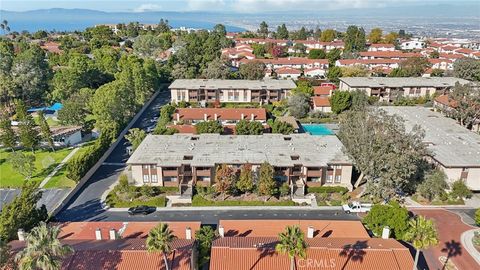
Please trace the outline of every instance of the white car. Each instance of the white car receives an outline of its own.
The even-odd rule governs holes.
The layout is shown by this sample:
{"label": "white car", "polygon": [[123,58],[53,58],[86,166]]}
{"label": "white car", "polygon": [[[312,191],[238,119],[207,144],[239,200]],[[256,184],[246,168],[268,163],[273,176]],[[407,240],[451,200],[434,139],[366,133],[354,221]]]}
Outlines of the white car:
{"label": "white car", "polygon": [[367,213],[371,210],[372,204],[363,204],[359,202],[351,202],[349,203],[342,206],[342,207],[345,212],[345,213],[349,214],[350,213]]}

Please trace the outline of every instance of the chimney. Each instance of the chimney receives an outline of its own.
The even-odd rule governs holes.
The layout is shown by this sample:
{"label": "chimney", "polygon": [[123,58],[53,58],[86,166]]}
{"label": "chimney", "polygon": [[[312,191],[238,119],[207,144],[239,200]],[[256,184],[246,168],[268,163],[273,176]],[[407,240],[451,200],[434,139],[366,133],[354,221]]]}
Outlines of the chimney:
{"label": "chimney", "polygon": [[109,234],[110,240],[115,240],[117,239],[117,235],[116,230],[112,228],[112,229],[109,230]]}
{"label": "chimney", "polygon": [[214,117],[214,118],[216,122],[218,117],[216,113],[215,112]]}
{"label": "chimney", "polygon": [[388,239],[390,235],[390,230],[388,226],[385,226],[382,231],[382,239]]}
{"label": "chimney", "polygon": [[102,240],[102,236],[100,228],[98,228],[95,230],[95,234],[96,240]]}
{"label": "chimney", "polygon": [[176,115],[177,121],[180,121],[180,115],[178,112]]}
{"label": "chimney", "polygon": [[186,230],[186,239],[190,240],[191,238],[192,240],[192,232],[190,227],[187,227]]}
{"label": "chimney", "polygon": [[207,121],[208,119],[208,118],[207,114],[204,114],[204,121]]}
{"label": "chimney", "polygon": [[224,228],[221,226],[218,228],[220,237],[224,237]]}
{"label": "chimney", "polygon": [[251,115],[251,121],[254,121],[255,119],[255,117],[253,113]]}
{"label": "chimney", "polygon": [[244,118],[244,114],[242,112],[241,116],[241,120],[245,119]]}
{"label": "chimney", "polygon": [[314,236],[314,228],[311,226],[310,225],[307,229],[307,238],[313,238]]}
{"label": "chimney", "polygon": [[19,228],[17,233],[18,237],[18,240],[21,241],[25,241],[25,236],[26,238],[25,232],[24,230],[20,228],[20,230]]}

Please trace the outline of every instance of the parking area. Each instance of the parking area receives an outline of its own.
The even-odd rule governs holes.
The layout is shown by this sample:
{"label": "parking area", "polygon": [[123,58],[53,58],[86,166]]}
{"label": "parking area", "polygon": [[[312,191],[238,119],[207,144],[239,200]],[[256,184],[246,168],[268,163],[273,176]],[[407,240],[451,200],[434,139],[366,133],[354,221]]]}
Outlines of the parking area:
{"label": "parking area", "polygon": [[[42,189],[43,194],[41,200],[36,204],[40,207],[44,203],[49,213],[66,195],[70,189]],[[0,189],[0,210],[8,203],[12,201],[21,191],[20,189]]]}

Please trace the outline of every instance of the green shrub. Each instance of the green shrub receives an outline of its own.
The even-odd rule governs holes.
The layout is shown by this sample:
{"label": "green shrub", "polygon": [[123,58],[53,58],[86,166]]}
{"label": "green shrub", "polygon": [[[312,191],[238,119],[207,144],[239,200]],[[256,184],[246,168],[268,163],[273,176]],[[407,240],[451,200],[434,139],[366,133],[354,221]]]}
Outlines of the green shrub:
{"label": "green shrub", "polygon": [[241,201],[243,200],[235,201],[227,201],[229,200],[221,201],[214,201],[208,200],[199,195],[194,195],[193,199],[192,200],[192,206],[293,206],[296,204],[292,201],[256,201]]}
{"label": "green shrub", "polygon": [[307,193],[341,193],[342,195],[348,192],[348,189],[344,187],[340,186],[322,186],[320,187],[307,187]]}
{"label": "green shrub", "polygon": [[128,208],[137,206],[142,205],[144,205],[156,207],[165,207],[166,203],[166,199],[165,196],[160,196],[154,197],[148,200],[141,200],[135,199],[126,201],[119,198],[118,197],[114,192],[111,192],[107,197],[106,203],[111,207],[116,208]]}
{"label": "green shrub", "polygon": [[472,191],[470,191],[464,182],[465,181],[459,180],[457,180],[452,184],[450,196],[454,199],[456,199],[471,198],[472,194]]}
{"label": "green shrub", "polygon": [[391,202],[385,205],[377,204],[372,207],[371,210],[363,220],[363,223],[377,236],[381,235],[382,231],[385,226],[389,227],[392,235],[395,239],[402,240],[405,234],[409,227],[409,213],[407,209],[396,202]]}
{"label": "green shrub", "polygon": [[119,178],[119,183],[116,187],[117,190],[121,192],[127,192],[129,188],[128,177],[126,174],[121,174]]}
{"label": "green shrub", "polygon": [[281,196],[288,196],[290,192],[290,188],[287,182],[283,183],[279,188],[280,197]]}
{"label": "green shrub", "polygon": [[158,192],[154,187],[146,185],[144,185],[140,187],[140,194],[146,197],[152,197],[158,195]]}
{"label": "green shrub", "polygon": [[477,226],[480,226],[480,208],[476,210],[475,213],[475,221]]}

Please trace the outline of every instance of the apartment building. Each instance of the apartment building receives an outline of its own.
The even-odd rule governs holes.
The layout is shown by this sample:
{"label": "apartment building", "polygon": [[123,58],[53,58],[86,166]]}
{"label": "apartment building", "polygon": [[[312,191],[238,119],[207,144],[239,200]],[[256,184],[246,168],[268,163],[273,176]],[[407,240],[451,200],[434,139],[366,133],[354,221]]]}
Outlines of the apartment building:
{"label": "apartment building", "polygon": [[[74,251],[63,260],[60,268],[66,270],[91,269],[137,269],[148,270],[165,269],[165,262],[161,252],[148,252],[146,245],[146,239],[150,230],[157,226],[160,222],[69,222],[58,225],[62,228],[59,237],[62,244],[70,245]],[[172,270],[192,270],[197,269],[197,255],[195,251],[195,232],[200,229],[201,221],[189,221],[187,222],[165,222],[176,238],[171,243],[172,252],[166,256]],[[25,233],[19,231],[19,239],[9,243],[13,252],[17,253],[25,248]]]}
{"label": "apartment building", "polygon": [[350,91],[361,90],[365,91],[368,96],[378,96],[380,101],[386,101],[390,102],[399,97],[412,97],[410,98],[432,95],[435,93],[443,94],[451,90],[457,82],[461,84],[471,83],[467,80],[453,77],[410,77],[406,78],[382,77],[344,77],[340,79],[339,89],[345,91]]}
{"label": "apartment building", "polygon": [[336,89],[332,86],[315,86],[314,89],[314,95],[312,98],[313,110],[327,113],[331,112],[330,98],[335,90]]}
{"label": "apartment building", "polygon": [[405,120],[405,124],[407,131],[418,125],[425,130],[425,135],[424,142],[432,154],[426,158],[446,173],[449,183],[460,179],[465,181],[466,185],[471,189],[476,191],[480,190],[480,135],[465,128],[457,124],[455,120],[445,117],[441,113],[432,111],[430,108],[420,107],[411,107],[389,106],[387,107],[381,107],[390,114],[396,114],[400,116]]}
{"label": "apartment building", "polygon": [[279,101],[287,97],[291,89],[295,88],[296,84],[291,80],[274,80],[270,79],[260,80],[232,80],[210,79],[177,79],[169,87],[171,94],[171,102],[178,102],[182,101],[191,102],[231,102],[240,103],[257,102],[261,103],[268,102]]}
{"label": "apartment building", "polygon": [[[213,241],[212,246],[210,265],[211,270],[235,269],[240,270],[259,269],[257,270],[289,269],[291,261],[288,255],[277,252],[275,248],[279,241],[278,235],[286,230],[286,226],[298,226],[304,235],[307,246],[305,258],[295,258],[295,269],[313,270],[318,269],[375,269],[410,270],[413,266],[413,259],[408,249],[396,240],[389,238],[387,234],[382,238],[371,238],[360,221],[312,220],[219,220],[219,237]],[[362,259],[352,259],[348,254],[354,253]]]}
{"label": "apartment building", "polygon": [[313,186],[332,185],[352,188],[352,162],[341,150],[343,145],[336,136],[314,136],[307,134],[295,134],[289,135],[275,134],[253,135],[229,135],[207,134],[193,135],[181,134],[173,135],[148,135],[132,155],[127,162],[131,168],[134,185],[177,186],[181,194],[195,185],[204,186],[215,185],[215,172],[218,165],[227,164],[238,169],[244,164],[251,164],[255,172],[262,163],[267,162],[275,168],[275,180],[289,183],[292,193],[304,195],[305,186]]}

